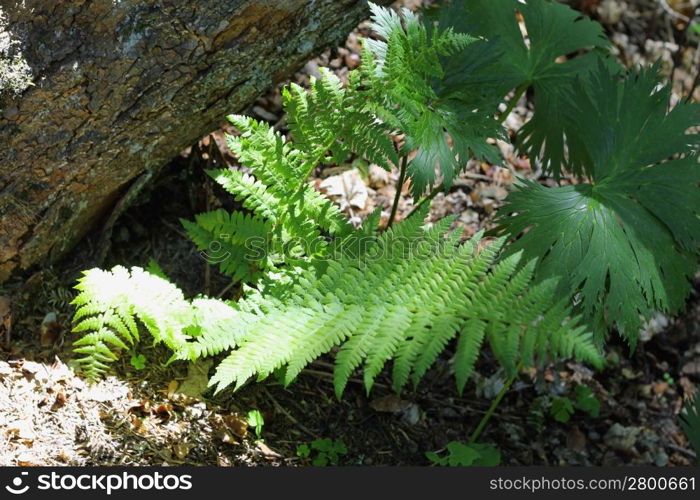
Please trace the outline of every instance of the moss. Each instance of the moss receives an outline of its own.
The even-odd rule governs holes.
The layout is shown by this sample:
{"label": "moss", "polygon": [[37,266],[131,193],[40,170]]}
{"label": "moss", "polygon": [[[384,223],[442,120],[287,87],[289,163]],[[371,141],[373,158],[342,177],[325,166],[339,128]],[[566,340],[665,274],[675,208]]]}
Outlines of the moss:
{"label": "moss", "polygon": [[20,57],[14,57],[10,58],[0,58],[0,95],[17,95],[21,93],[32,84],[32,77],[31,70],[24,59]]}
{"label": "moss", "polygon": [[0,8],[0,112],[2,103],[1,100],[8,96],[15,96],[20,94],[30,86],[32,85],[32,74],[31,69],[19,51],[17,42],[13,40],[10,34],[6,29],[6,22],[2,11]]}

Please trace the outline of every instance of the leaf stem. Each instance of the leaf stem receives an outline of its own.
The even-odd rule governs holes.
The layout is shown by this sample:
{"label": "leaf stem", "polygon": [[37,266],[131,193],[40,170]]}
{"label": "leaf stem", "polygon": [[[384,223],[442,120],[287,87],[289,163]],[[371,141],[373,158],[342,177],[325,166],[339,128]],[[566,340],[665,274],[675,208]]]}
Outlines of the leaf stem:
{"label": "leaf stem", "polygon": [[400,164],[400,169],[399,178],[397,183],[396,192],[393,202],[390,215],[389,220],[387,224],[387,229],[391,227],[395,219],[397,211],[403,185],[405,181],[406,174],[407,168],[407,156],[402,156]]}
{"label": "leaf stem", "polygon": [[523,365],[523,361],[520,361],[517,366],[513,375],[510,376],[496,397],[491,404],[485,415],[482,418],[476,428],[471,435],[469,442],[473,444],[477,440],[503,398],[510,388],[515,380],[516,380]]}
{"label": "leaf stem", "polygon": [[499,122],[502,123],[506,120],[530,84],[529,82],[524,82],[517,87],[513,96],[508,102],[507,106],[503,113],[498,118]]}
{"label": "leaf stem", "polygon": [[408,219],[422,207],[426,203],[430,201],[438,194],[444,190],[444,183],[439,183],[441,184],[436,185],[429,194],[421,199],[414,207],[406,218]]}

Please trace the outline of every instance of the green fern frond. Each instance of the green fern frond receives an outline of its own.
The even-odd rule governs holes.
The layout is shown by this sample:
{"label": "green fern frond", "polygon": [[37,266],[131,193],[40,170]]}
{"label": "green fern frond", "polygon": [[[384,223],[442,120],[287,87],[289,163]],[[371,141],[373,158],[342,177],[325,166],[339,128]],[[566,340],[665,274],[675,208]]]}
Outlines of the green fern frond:
{"label": "green fern frond", "polygon": [[[412,218],[377,237],[373,251],[359,256],[343,256],[329,263],[321,275],[313,267],[301,273],[290,293],[286,288],[283,300],[277,300],[274,286],[257,297],[257,306],[235,332],[240,341],[223,340],[221,345],[236,346],[220,365],[210,383],[220,390],[233,383],[237,389],[253,376],[264,377],[281,368],[285,368],[284,381],[290,384],[309,362],[339,345],[334,380],[337,396],[341,395],[353,371],[364,363],[365,386],[369,390],[387,362],[394,360],[394,385],[399,391],[410,378],[416,384],[452,339],[458,336],[458,382],[461,388],[469,377],[486,331],[492,348],[506,353],[499,357],[507,368],[517,360],[522,337],[537,338],[538,355],[531,355],[529,361],[545,361],[548,354],[561,353],[599,365],[602,361],[589,333],[578,334],[578,320],[556,325],[547,312],[552,303],[551,295],[535,291],[542,285],[531,285],[532,264],[516,271],[519,256],[513,256],[489,271],[499,253],[500,241],[475,254],[479,235],[467,244],[459,245],[456,237],[436,237],[435,231],[421,231],[418,217]],[[217,345],[216,335],[205,332],[195,342]],[[503,307],[488,308],[484,300],[504,300]],[[513,306],[521,298],[527,301],[528,309]],[[233,306],[242,310],[246,308],[245,300]],[[570,339],[569,330],[576,332]]]}
{"label": "green fern frond", "polygon": [[94,269],[86,271],[75,287],[79,293],[73,303],[79,305],[74,318],[75,325],[72,331],[83,334],[75,343],[75,352],[83,355],[78,361],[89,378],[96,378],[106,371],[109,363],[118,359],[110,347],[126,350],[132,346],[140,339],[136,320],[140,321],[156,342],[162,342],[174,350],[185,348],[190,337],[183,332],[193,321],[190,303],[184,299],[181,291],[168,281],[137,268],[128,269],[118,266],[109,271]]}
{"label": "green fern frond", "polygon": [[389,134],[393,131],[376,119],[367,103],[366,95],[352,86],[357,84],[352,79],[350,89],[344,89],[338,78],[325,68],[321,68],[322,79],[312,78],[309,92],[294,83],[283,90],[283,101],[291,134],[294,140],[295,146],[306,153],[308,160],[307,170],[311,169],[319,163],[330,163],[343,164],[348,160],[351,153],[355,153],[389,171],[391,165],[398,165],[398,158]]}
{"label": "green fern frond", "polygon": [[233,195],[235,200],[242,203],[243,207],[258,215],[264,219],[275,222],[279,211],[280,201],[272,193],[267,190],[267,186],[263,184],[254,177],[239,170],[226,169],[208,171],[207,173],[228,192]]}
{"label": "green fern frond", "polygon": [[189,236],[210,263],[218,263],[221,272],[236,281],[250,282],[256,279],[261,271],[267,269],[269,260],[266,250],[270,247],[269,242],[273,226],[271,222],[239,212],[230,213],[224,210],[217,210],[210,212],[199,214],[195,217],[195,222],[180,220]]}
{"label": "green fern frond", "polygon": [[[444,81],[443,59],[459,53],[478,39],[471,36],[448,29],[427,28],[410,10],[404,9],[401,17],[395,12],[370,3],[374,30],[385,40],[367,39],[365,53],[371,53],[371,57],[363,56],[363,72],[358,74],[369,87],[382,90],[374,110],[380,119],[405,134],[405,153],[417,149],[417,153],[410,163],[408,172],[412,181],[412,194],[416,198],[436,182],[435,167],[439,167],[445,185],[449,186],[471,155],[498,163],[498,156],[494,147],[486,142],[488,138],[500,137],[504,134],[499,124],[485,113],[482,106],[454,99],[452,95],[439,94],[435,91]],[[448,135],[452,139],[453,147],[448,140]]]}

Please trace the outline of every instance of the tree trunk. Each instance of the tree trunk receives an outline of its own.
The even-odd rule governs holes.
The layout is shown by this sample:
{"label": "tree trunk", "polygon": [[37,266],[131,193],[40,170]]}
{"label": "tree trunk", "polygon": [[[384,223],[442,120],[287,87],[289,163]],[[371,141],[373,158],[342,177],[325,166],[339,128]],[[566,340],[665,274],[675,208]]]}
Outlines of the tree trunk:
{"label": "tree trunk", "polygon": [[201,0],[186,2],[171,0],[0,0],[0,284],[15,270],[60,257],[68,251],[115,202],[125,187],[136,178],[159,167],[222,122],[225,114],[241,111],[270,85],[283,79],[324,48],[341,44],[347,34],[367,13],[366,0]]}

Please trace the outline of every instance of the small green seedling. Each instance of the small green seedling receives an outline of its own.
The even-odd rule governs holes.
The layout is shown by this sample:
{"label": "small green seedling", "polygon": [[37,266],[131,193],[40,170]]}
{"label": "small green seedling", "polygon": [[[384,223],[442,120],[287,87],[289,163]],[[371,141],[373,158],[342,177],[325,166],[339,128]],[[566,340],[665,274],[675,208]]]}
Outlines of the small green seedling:
{"label": "small green seedling", "polygon": [[264,425],[264,418],[259,410],[255,409],[248,412],[247,417],[247,422],[250,427],[254,429],[257,439],[261,438],[262,429]]}
{"label": "small green seedling", "polygon": [[310,458],[315,455],[312,460],[312,465],[321,467],[329,465],[338,465],[340,457],[347,454],[347,447],[342,441],[329,438],[325,438],[312,441],[310,445],[305,443],[298,445],[297,450],[297,456],[304,458]]}
{"label": "small green seedling", "polygon": [[555,420],[564,423],[569,421],[576,409],[588,413],[588,415],[595,418],[599,416],[600,410],[600,403],[590,388],[583,385],[577,385],[574,390],[574,401],[567,397],[555,398],[552,402],[550,409],[550,413]]}
{"label": "small green seedling", "polygon": [[147,359],[143,354],[139,354],[137,355],[135,354],[131,356],[130,360],[130,364],[137,370],[144,370],[147,363]]}
{"label": "small green seedling", "polygon": [[426,452],[426,456],[434,465],[443,466],[496,466],[500,464],[501,457],[500,451],[496,446],[486,443],[471,443],[467,444],[455,441],[453,441],[447,444],[447,454],[443,456],[439,456],[436,452]]}
{"label": "small green seedling", "polygon": [[560,422],[564,423],[569,421],[571,416],[574,412],[574,407],[572,401],[567,397],[562,397],[560,398],[555,398],[552,402],[550,413],[554,419]]}
{"label": "small green seedling", "polygon": [[575,389],[575,394],[576,398],[575,402],[576,408],[589,414],[590,416],[595,418],[599,416],[600,412],[600,403],[590,388],[583,385],[577,385]]}

